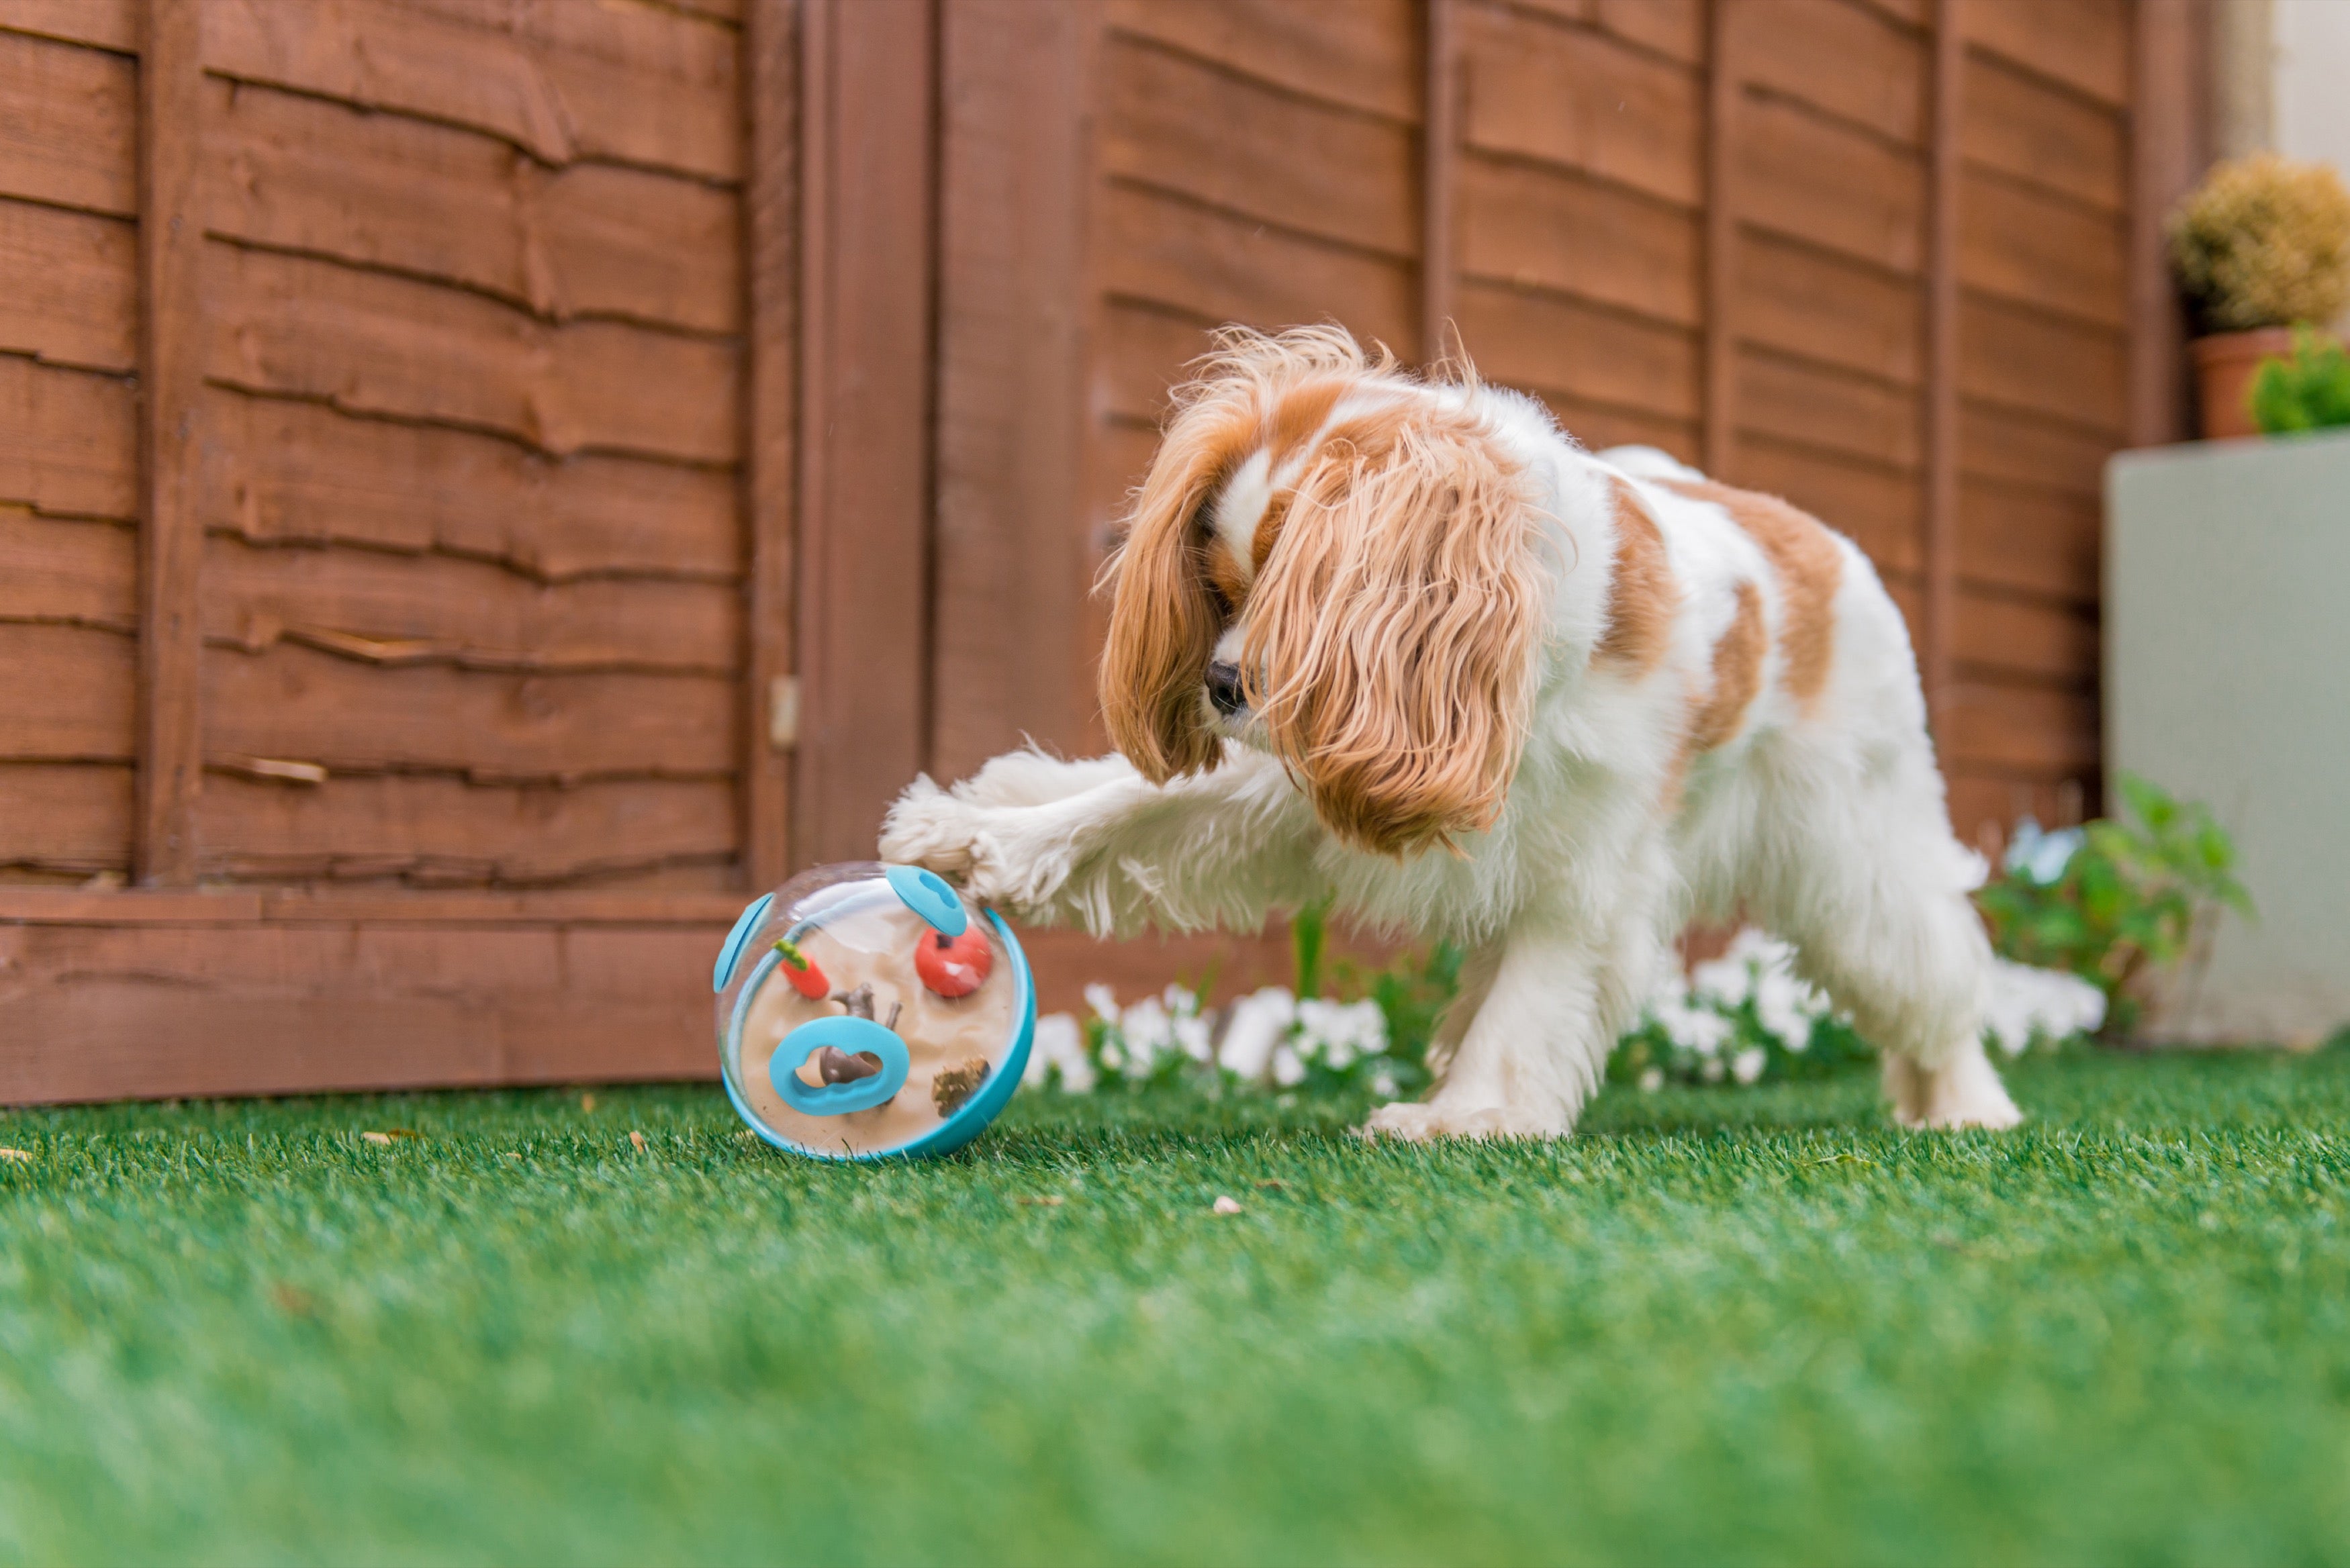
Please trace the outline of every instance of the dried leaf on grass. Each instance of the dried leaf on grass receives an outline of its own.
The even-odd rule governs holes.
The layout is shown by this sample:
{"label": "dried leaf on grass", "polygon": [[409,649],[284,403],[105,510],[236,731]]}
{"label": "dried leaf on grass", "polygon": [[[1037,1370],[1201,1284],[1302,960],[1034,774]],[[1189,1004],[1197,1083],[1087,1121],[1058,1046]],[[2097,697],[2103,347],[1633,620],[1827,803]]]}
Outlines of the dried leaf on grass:
{"label": "dried leaf on grass", "polygon": [[1039,1196],[1022,1196],[1015,1199],[1015,1202],[1023,1206],[1060,1207],[1066,1202],[1065,1198],[1059,1195],[1041,1195]]}
{"label": "dried leaf on grass", "polygon": [[634,1148],[640,1153],[646,1147],[646,1140],[641,1131],[632,1129],[629,1134],[629,1139]]}

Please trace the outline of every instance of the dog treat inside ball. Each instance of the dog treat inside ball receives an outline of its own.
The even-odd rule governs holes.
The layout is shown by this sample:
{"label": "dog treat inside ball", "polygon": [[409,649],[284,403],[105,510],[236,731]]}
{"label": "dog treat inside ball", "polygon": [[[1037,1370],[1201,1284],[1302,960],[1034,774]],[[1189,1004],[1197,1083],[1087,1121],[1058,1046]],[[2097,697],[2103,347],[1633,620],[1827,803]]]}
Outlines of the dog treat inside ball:
{"label": "dog treat inside ball", "polygon": [[994,1115],[1021,1075],[1034,1017],[1033,987],[1006,928],[934,877],[909,869],[860,864],[807,873],[746,911],[721,960],[717,978],[723,1068],[737,1110],[769,1141],[804,1153],[852,1158],[960,1143]]}
{"label": "dog treat inside ball", "polygon": [[934,1106],[942,1117],[951,1116],[982,1086],[992,1070],[987,1057],[976,1056],[941,1070],[933,1076],[931,1091]]}

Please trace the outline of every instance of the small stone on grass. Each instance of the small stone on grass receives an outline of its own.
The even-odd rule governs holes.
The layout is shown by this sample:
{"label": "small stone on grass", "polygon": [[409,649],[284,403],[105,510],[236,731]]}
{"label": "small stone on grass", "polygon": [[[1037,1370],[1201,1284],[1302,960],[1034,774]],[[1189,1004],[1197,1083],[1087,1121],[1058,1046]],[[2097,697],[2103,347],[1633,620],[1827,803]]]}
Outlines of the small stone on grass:
{"label": "small stone on grass", "polygon": [[1232,1215],[1243,1213],[1243,1207],[1237,1200],[1227,1195],[1218,1195],[1211,1207],[1212,1212],[1218,1215]]}

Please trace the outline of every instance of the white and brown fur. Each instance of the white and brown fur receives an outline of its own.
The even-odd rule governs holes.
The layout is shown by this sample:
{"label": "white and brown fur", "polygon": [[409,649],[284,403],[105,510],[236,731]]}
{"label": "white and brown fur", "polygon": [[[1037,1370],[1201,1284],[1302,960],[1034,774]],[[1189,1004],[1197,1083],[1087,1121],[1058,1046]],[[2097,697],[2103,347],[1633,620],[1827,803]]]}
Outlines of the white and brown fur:
{"label": "white and brown fur", "polygon": [[1783,501],[1720,486],[1650,449],[1586,452],[1530,400],[1481,384],[1461,366],[1446,380],[1415,379],[1329,327],[1267,336],[1232,329],[1179,398],[1108,577],[1115,592],[1099,689],[1118,756],[1068,763],[1029,750],[1001,756],[951,791],[920,779],[890,812],[881,853],[937,869],[1024,919],[1126,935],[1148,927],[1255,929],[1271,915],[1329,896],[1357,924],[1452,940],[1471,954],[1432,1056],[1437,1084],[1423,1102],[1382,1106],[1368,1130],[1403,1137],[1567,1134],[1686,921],[1739,911],[1796,945],[1802,966],[1881,1048],[1894,1114],[1907,1126],[2007,1127],[2020,1117],[1981,1048],[1980,1011],[1991,954],[1967,896],[1982,868],[1952,837],[1904,622],[1859,550]]}

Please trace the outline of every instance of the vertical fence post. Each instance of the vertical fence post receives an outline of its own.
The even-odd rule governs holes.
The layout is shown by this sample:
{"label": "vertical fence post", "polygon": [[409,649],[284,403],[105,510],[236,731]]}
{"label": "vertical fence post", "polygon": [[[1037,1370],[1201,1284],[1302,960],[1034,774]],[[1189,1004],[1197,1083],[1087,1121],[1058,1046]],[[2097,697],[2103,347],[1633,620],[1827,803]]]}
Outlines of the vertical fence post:
{"label": "vertical fence post", "polygon": [[748,632],[743,838],[746,876],[753,890],[773,888],[790,869],[789,766],[796,735],[797,691],[792,670],[795,427],[795,287],[798,99],[793,0],[752,0],[743,19],[746,47],[743,83],[747,143],[745,207],[747,369],[744,514],[749,535]]}
{"label": "vertical fence post", "polygon": [[145,0],[140,33],[139,213],[140,304],[140,610],[136,878],[146,886],[192,884],[196,875],[195,805],[202,779],[200,576],[203,542],[196,499],[197,420],[202,372],[202,298],[199,271],[204,242],[198,200],[201,94],[198,0]]}
{"label": "vertical fence post", "polygon": [[2134,19],[2128,278],[2130,309],[2128,431],[2131,444],[2144,447],[2179,440],[2187,433],[2184,327],[2168,265],[2162,224],[2168,207],[2197,180],[2209,158],[2209,132],[2197,77],[2202,55],[2204,8],[2194,0],[2139,0]]}
{"label": "vertical fence post", "polygon": [[795,587],[798,714],[792,786],[795,857],[803,862],[870,857],[887,804],[928,762],[932,633],[932,567],[937,10],[931,0],[802,0],[797,573]]}
{"label": "vertical fence post", "polygon": [[1921,556],[1924,583],[1919,665],[1930,722],[1940,730],[1951,692],[1957,611],[1960,407],[1959,385],[1960,290],[1958,269],[1964,36],[1961,10],[1967,0],[1938,0],[1931,44],[1929,205],[1925,276],[1926,382],[1922,409],[1925,486]]}
{"label": "vertical fence post", "polygon": [[1731,173],[1741,88],[1734,61],[1732,40],[1740,0],[1711,0],[1708,17],[1708,69],[1705,132],[1705,186],[1702,467],[1718,481],[1733,478],[1735,466],[1737,331],[1735,319],[1737,216]]}
{"label": "vertical fence post", "polygon": [[1432,366],[1445,357],[1447,327],[1455,329],[1455,254],[1454,233],[1456,151],[1459,140],[1461,86],[1453,0],[1424,0],[1424,89],[1421,157],[1422,226],[1421,306],[1421,362]]}

